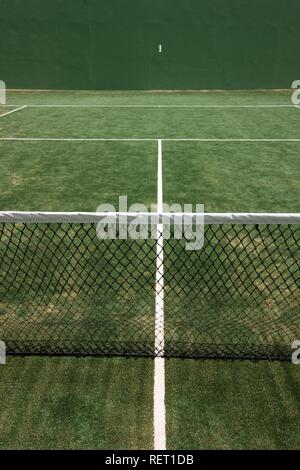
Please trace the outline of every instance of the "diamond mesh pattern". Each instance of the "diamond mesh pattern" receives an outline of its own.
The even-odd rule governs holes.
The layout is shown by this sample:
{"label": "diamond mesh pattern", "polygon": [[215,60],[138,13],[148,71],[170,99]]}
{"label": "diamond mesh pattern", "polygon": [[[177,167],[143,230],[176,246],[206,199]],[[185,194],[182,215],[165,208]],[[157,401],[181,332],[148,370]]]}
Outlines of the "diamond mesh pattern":
{"label": "diamond mesh pattern", "polygon": [[[156,269],[156,240],[98,240],[94,224],[0,223],[0,339],[6,341],[8,352],[19,354],[155,355],[155,298],[157,282]],[[164,350],[166,356],[226,358],[251,358],[288,359],[291,355],[291,343],[300,336],[300,227],[296,225],[206,225],[204,247],[198,251],[185,250],[186,240],[164,239]],[[156,325],[163,324],[159,318]]]}
{"label": "diamond mesh pattern", "polygon": [[184,241],[165,240],[165,354],[173,356],[224,358],[253,358],[290,359],[292,342],[300,336],[300,227],[293,225],[212,225],[206,227],[204,248],[199,251],[185,251]]}
{"label": "diamond mesh pattern", "polygon": [[99,240],[96,236],[96,226],[91,224],[78,225],[64,224],[0,224],[1,243],[0,254],[0,336],[7,344],[8,351],[16,353],[83,354],[152,354],[154,341],[154,301],[153,290],[155,275],[155,240],[150,240],[146,243],[129,240]]}

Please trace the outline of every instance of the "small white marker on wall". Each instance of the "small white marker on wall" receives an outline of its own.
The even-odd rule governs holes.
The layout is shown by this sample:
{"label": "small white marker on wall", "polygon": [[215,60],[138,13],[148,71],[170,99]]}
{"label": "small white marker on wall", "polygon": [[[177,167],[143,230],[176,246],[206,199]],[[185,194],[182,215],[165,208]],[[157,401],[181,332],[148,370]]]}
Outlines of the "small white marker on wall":
{"label": "small white marker on wall", "polygon": [[163,52],[162,51],[162,46],[160,43],[158,47],[159,53]]}

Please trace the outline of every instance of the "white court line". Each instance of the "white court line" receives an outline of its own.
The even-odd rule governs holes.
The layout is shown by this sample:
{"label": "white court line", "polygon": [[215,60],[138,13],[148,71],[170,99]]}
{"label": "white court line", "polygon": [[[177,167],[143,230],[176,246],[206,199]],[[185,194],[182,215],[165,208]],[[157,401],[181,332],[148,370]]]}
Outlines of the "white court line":
{"label": "white court line", "polygon": [[288,138],[284,139],[276,138],[278,139],[266,138],[38,138],[16,137],[0,137],[0,141],[20,141],[24,142],[29,141],[46,141],[80,142],[85,142],[120,141],[156,141],[160,140],[162,142],[182,141],[209,142],[275,142],[300,142],[300,138]]}
{"label": "white court line", "polygon": [[[182,105],[150,105],[144,104],[138,105],[115,105],[81,104],[28,104],[25,106],[32,108],[84,108],[292,108],[297,106],[290,104],[263,104],[253,105],[249,104],[241,105],[228,105],[224,104],[208,105],[190,105],[186,104]],[[8,106],[12,107],[17,106],[23,106],[19,104],[9,104]]]}
{"label": "white court line", "polygon": [[3,114],[0,114],[0,118],[8,115],[23,109],[27,107],[27,105],[23,105],[23,106],[17,108]]}
{"label": "white court line", "polygon": [[300,138],[167,138],[161,140],[166,141],[189,141],[210,142],[276,142],[300,142]]}
{"label": "white court line", "polygon": [[[163,224],[157,224],[157,231],[156,258],[156,284],[155,288],[156,292],[155,305],[155,348],[154,371],[154,450],[166,450],[166,421],[165,398],[165,369],[164,346],[164,276],[163,253]],[[158,143],[158,164],[157,169],[158,173],[157,180],[157,208],[158,212],[163,212],[162,181],[162,142],[159,138]]]}
{"label": "white court line", "polygon": [[1,141],[64,141],[69,142],[67,141],[74,142],[88,142],[115,141],[153,141],[157,142],[158,138],[29,138],[17,137],[19,138],[13,137],[2,137],[4,138],[0,138]]}

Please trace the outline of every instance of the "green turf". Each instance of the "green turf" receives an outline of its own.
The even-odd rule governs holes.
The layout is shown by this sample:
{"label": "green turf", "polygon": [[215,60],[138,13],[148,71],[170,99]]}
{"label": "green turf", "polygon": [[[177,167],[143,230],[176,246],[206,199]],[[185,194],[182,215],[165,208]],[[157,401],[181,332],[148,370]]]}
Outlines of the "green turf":
{"label": "green turf", "polygon": [[[14,231],[15,245],[7,243],[9,234],[5,229],[2,253],[9,247],[18,252],[18,262],[9,266],[14,257],[3,256],[5,263],[1,273],[2,293],[0,307],[5,332],[15,341],[23,334],[23,339],[44,341],[45,335],[65,341],[65,348],[75,339],[89,345],[90,333],[102,345],[153,348],[153,333],[155,290],[155,244],[129,243],[85,243],[88,234],[74,230],[60,231],[52,244],[48,242],[49,228],[42,235],[47,255],[42,258],[32,231],[16,225]],[[0,368],[0,395],[9,397],[0,411],[0,440],[2,448],[152,448],[152,424],[153,360],[44,358],[11,359],[8,366]],[[267,334],[269,320],[280,337],[288,338],[284,345],[289,348],[291,334],[296,334],[298,301],[298,252],[291,242],[284,241],[279,260],[272,253],[274,243],[255,253],[261,236],[253,227],[253,234],[244,238],[245,246],[235,237],[224,235],[222,243],[212,239],[208,261],[205,254],[187,253],[181,243],[165,243],[165,303],[166,349],[178,341],[178,332],[186,331],[182,337],[190,347],[199,328],[203,338],[219,340],[222,326],[227,341],[240,331],[239,348],[246,338],[272,340]],[[290,92],[175,92],[8,92],[8,103],[12,104],[173,105],[179,108],[28,108],[0,119],[0,137],[57,137],[220,138],[299,138],[300,110],[293,108],[180,108],[185,105],[290,105]],[[299,448],[299,407],[296,396],[299,385],[299,370],[290,364],[184,360],[169,359],[167,364],[167,443],[171,449],[220,448]],[[156,202],[157,142],[8,142],[0,141],[0,209],[8,210],[94,211],[102,202],[116,204],[119,194],[128,195],[129,204],[139,202],[148,205]],[[227,143],[163,142],[164,201],[168,203],[204,203],[206,211],[250,211],[299,212],[299,143]],[[253,278],[253,267],[271,250],[272,268],[259,272],[260,279]],[[295,301],[290,310],[280,310],[280,302],[273,304],[281,291],[283,298]],[[253,304],[246,290],[238,299],[234,296],[242,284],[252,292]],[[20,270],[20,258],[25,252],[31,253]],[[241,318],[237,313],[246,308],[248,313]],[[67,334],[64,325],[73,322]],[[258,310],[252,309],[262,299]]]}
{"label": "green turf", "polygon": [[149,209],[151,204],[156,204],[157,166],[157,144],[153,142],[86,142],[82,143],[58,142],[0,142],[1,173],[0,178],[0,202],[1,210],[88,211],[94,212],[100,204],[106,203],[113,204],[118,211],[119,196],[124,195],[128,197],[128,205],[139,202],[145,204]]}
{"label": "green turf", "polygon": [[[152,448],[152,423],[153,363],[152,359],[58,358],[9,358],[7,366],[0,367],[0,387],[3,404],[0,411],[0,448],[5,449],[133,449]],[[236,361],[202,361],[169,359],[166,364],[167,445],[169,449],[263,449],[299,449],[299,425],[300,409],[297,397],[300,377],[298,367],[283,363]]]}
{"label": "green turf", "polygon": [[245,143],[177,142],[164,142],[163,150],[164,202],[168,204],[193,204],[195,209],[195,204],[204,204],[205,212],[300,212],[300,190],[298,182],[300,177],[299,156],[300,142],[280,143],[261,143],[253,142]]}
{"label": "green turf", "polygon": [[298,449],[300,445],[300,407],[299,403],[300,367],[285,363],[226,361],[212,361],[178,360],[174,359],[166,361],[166,376],[167,432],[169,449]]}
{"label": "green turf", "polygon": [[0,393],[2,403],[0,409],[0,449],[151,449],[153,440],[152,407],[152,390],[153,382],[152,361],[141,359],[103,358],[17,358],[9,357],[7,365],[0,367]]}
{"label": "green turf", "polygon": [[[3,171],[0,177],[1,209],[13,210],[94,211],[101,202],[116,205],[118,194],[128,195],[129,203],[142,202],[148,207],[156,201],[156,176],[157,142],[2,142],[0,142]],[[298,211],[299,190],[298,143],[260,143],[163,142],[164,201],[168,203],[204,203],[206,211]],[[13,135],[53,137],[128,137],[133,135],[141,137],[168,136],[185,137],[198,135],[206,138],[233,137],[268,137],[273,138],[298,136],[299,110],[293,107],[281,108],[98,108],[30,107],[2,119],[0,132],[5,136]],[[268,289],[268,275],[272,279],[283,269],[290,270],[293,257],[284,257],[280,268],[275,264],[272,272],[265,270],[254,279],[251,264],[260,260],[262,253],[257,253],[257,243],[262,243],[258,234],[252,241],[253,253],[241,260],[240,255],[246,251],[238,236],[233,237],[221,234],[221,240],[212,241],[210,256],[187,253],[177,242],[166,246],[166,312],[172,312],[168,320],[173,324],[178,319],[177,310],[183,312],[190,307],[190,314],[184,317],[190,321],[190,315],[198,317],[199,309],[214,319],[228,294],[227,310],[233,311],[241,300],[240,310],[244,308],[250,286],[262,300],[261,291]],[[113,255],[122,272],[118,271],[109,258],[111,254],[106,244],[100,244],[108,253],[108,260],[103,254],[103,263],[95,261],[98,248],[93,244],[93,254],[86,248],[83,256],[84,266],[78,265],[82,272],[77,271],[70,288],[69,281],[63,284],[64,306],[70,311],[74,292],[79,305],[79,317],[83,315],[85,304],[87,317],[96,323],[106,317],[109,311],[117,315],[124,302],[140,306],[144,296],[134,291],[135,272],[144,279],[148,287],[144,314],[148,318],[153,307],[153,259],[154,245],[150,247],[152,267],[143,265],[143,246],[138,250],[143,270],[137,271],[130,255],[122,266],[118,257]],[[186,103],[196,105],[265,104],[288,103],[290,93],[235,92],[229,93],[152,93],[37,92],[33,93],[15,92],[9,95],[9,103],[19,97],[30,103],[57,103],[60,98],[63,103],[156,105],[160,104],[182,106]],[[52,311],[58,300],[57,288],[52,284],[65,267],[55,254],[51,280],[43,274],[43,305]],[[38,298],[39,282],[35,288],[30,276],[26,289],[21,289],[23,279],[16,262],[13,280],[20,288],[13,302],[35,308],[30,298]],[[76,259],[77,246],[67,232],[65,240],[60,238],[53,244],[45,241],[49,254],[54,245],[57,253],[66,252],[66,239],[72,248],[67,250],[70,260]],[[90,268],[99,281],[104,276],[101,288],[90,297],[80,291],[81,275],[86,279],[95,279],[89,273]],[[22,236],[17,256],[33,250],[31,236]],[[231,283],[236,270],[242,270],[238,274],[244,292],[232,291]],[[274,300],[266,295],[260,315],[266,318]],[[33,278],[36,265],[43,266],[41,253],[35,252],[35,262],[30,265]],[[255,309],[244,328],[252,333],[257,313]],[[221,283],[216,299],[209,298],[214,283]],[[128,270],[128,282],[119,289],[116,285]],[[191,274],[192,285],[181,285],[181,279]],[[112,280],[109,290],[104,283],[106,275]],[[285,330],[290,311],[282,320],[282,326]],[[226,241],[221,258],[217,249]],[[135,251],[125,246],[126,252],[136,257]],[[121,243],[116,252],[124,257]],[[3,280],[8,274],[9,266],[3,270]],[[109,272],[100,272],[103,266],[109,266]],[[298,285],[292,273],[289,279]],[[149,254],[149,244],[145,243],[145,249]],[[47,282],[54,288],[47,291]],[[101,307],[97,307],[97,300],[101,299]],[[280,293],[281,286],[277,285],[276,292]],[[110,302],[111,295],[118,300]],[[229,321],[226,313],[223,321]],[[264,247],[264,254],[270,247]],[[171,324],[169,330],[172,338]]]}
{"label": "green turf", "polygon": [[300,116],[298,108],[291,107],[286,108],[126,108],[37,108],[29,107],[5,117],[1,121],[0,137],[62,138],[206,138],[299,138],[299,132]]}
{"label": "green turf", "polygon": [[72,104],[109,105],[140,105],[144,104],[151,105],[166,105],[225,104],[229,105],[254,104],[291,104],[291,90],[274,91],[270,90],[264,91],[189,91],[110,91],[34,91],[27,91],[13,90],[7,92],[7,103],[19,105],[28,104]]}

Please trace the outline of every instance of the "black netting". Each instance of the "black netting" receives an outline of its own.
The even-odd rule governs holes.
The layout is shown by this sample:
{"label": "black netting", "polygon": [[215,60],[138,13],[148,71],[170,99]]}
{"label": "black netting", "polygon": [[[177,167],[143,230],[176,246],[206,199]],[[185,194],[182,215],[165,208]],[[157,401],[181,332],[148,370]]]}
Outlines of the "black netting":
{"label": "black netting", "polygon": [[0,338],[6,342],[8,351],[17,353],[82,354],[152,354],[154,341],[154,303],[153,288],[155,276],[155,241],[110,240],[104,241],[97,238],[95,225],[91,224],[78,225],[64,224],[1,224],[0,275]]}
{"label": "black netting", "polygon": [[230,358],[260,358],[287,359],[291,357],[291,344],[300,336],[300,227],[293,225],[206,225],[204,248],[199,251],[186,251],[184,240],[173,240],[165,241],[164,249],[165,257],[165,355],[195,357]]}
{"label": "black netting", "polygon": [[[8,352],[35,354],[94,354],[155,355],[155,336],[163,334],[165,356],[233,358],[291,358],[291,343],[300,336],[300,225],[206,225],[204,247],[197,251],[186,251],[186,239],[165,239],[163,251],[164,268],[162,283],[157,275],[157,241],[152,239],[142,240],[98,240],[94,224],[0,223],[0,339],[6,342]],[[164,332],[162,319],[157,317],[157,296],[163,298]]]}

